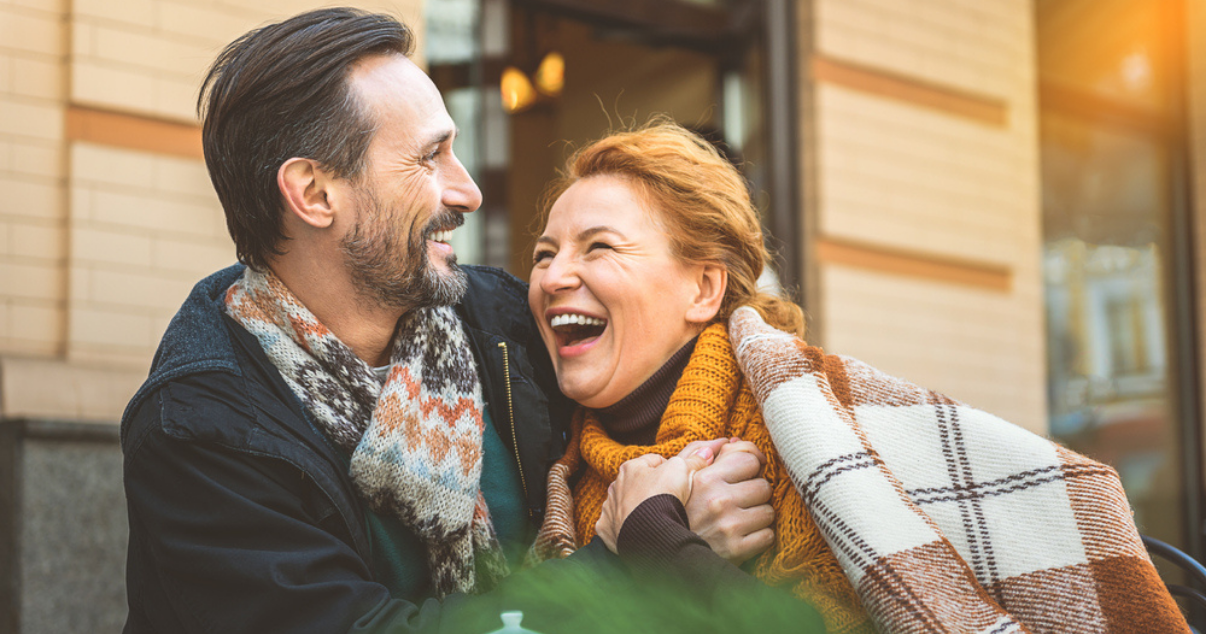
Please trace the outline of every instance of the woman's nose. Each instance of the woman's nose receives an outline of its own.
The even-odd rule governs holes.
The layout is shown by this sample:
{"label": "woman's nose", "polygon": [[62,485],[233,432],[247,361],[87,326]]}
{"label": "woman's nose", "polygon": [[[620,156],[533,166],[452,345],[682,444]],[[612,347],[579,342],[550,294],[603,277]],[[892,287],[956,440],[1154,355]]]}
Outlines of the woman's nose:
{"label": "woman's nose", "polygon": [[540,284],[541,290],[548,294],[553,294],[574,289],[582,282],[578,276],[575,264],[569,256],[559,254],[553,257],[541,275]]}

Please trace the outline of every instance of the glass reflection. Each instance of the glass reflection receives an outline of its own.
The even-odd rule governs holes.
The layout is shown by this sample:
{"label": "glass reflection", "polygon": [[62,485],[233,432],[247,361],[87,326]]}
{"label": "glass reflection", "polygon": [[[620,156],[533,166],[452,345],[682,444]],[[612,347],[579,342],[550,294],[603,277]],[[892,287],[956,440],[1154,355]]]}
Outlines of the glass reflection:
{"label": "glass reflection", "polygon": [[1172,2],[1133,2],[1118,0],[1039,0],[1040,124],[1044,238],[1044,285],[1046,294],[1050,423],[1051,433],[1071,448],[1113,465],[1120,473],[1142,532],[1183,546],[1183,481],[1177,446],[1179,436],[1170,361],[1170,310],[1166,299],[1173,180],[1171,135],[1176,128],[1170,41],[1178,26],[1170,23]]}

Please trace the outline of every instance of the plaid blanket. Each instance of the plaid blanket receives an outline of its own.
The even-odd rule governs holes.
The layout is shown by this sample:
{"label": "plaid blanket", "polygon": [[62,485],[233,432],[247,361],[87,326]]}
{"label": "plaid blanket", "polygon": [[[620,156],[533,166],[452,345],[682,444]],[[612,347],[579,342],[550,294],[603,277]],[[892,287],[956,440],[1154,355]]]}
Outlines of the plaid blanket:
{"label": "plaid blanket", "polygon": [[1124,632],[1189,632],[1188,626],[1160,579],[1141,541],[1115,471],[993,416],[881,372],[854,359],[829,355],[765,324],[754,310],[742,307],[731,316],[729,330],[741,368],[756,395],[776,447],[815,520],[878,627],[884,632],[1081,633]]}

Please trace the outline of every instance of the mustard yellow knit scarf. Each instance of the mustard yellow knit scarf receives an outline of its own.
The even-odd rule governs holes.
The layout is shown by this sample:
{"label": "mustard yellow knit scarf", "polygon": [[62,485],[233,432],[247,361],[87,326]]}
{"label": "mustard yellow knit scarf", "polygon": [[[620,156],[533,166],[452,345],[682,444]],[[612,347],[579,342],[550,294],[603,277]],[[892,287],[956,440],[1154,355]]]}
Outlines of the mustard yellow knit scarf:
{"label": "mustard yellow knit scarf", "polygon": [[[538,557],[565,556],[591,539],[610,485],[624,461],[652,452],[671,458],[692,441],[736,436],[753,443],[767,455],[768,463],[763,474],[773,487],[772,504],[775,510],[775,546],[755,560],[752,574],[771,586],[788,586],[795,596],[813,604],[822,615],[829,633],[871,632],[873,628],[854,590],[816,526],[777,455],[753,394],[739,370],[724,324],[714,324],[701,334],[691,357],[665,411],[653,446],[625,446],[611,439],[592,411],[579,409],[574,420],[570,448],[549,474],[549,508],[534,551]],[[568,482],[580,469],[584,470],[570,497]]]}

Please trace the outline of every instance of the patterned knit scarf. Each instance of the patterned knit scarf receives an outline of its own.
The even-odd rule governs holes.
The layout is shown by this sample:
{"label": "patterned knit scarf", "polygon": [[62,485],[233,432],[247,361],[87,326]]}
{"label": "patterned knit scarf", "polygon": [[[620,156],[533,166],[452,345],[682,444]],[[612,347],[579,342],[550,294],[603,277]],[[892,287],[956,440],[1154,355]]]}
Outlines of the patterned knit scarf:
{"label": "patterned knit scarf", "polygon": [[456,314],[448,307],[408,311],[397,324],[388,376],[383,386],[371,368],[314,317],[271,271],[260,272],[248,268],[224,296],[227,313],[255,336],[288,385],[331,439],[351,457],[350,474],[358,492],[375,512],[396,517],[419,536],[425,545],[433,588],[439,598],[454,592],[480,592],[508,573],[479,485],[482,466],[483,401],[471,351]]}
{"label": "patterned knit scarf", "polygon": [[[871,632],[870,623],[834,554],[830,551],[779,460],[750,388],[743,379],[723,324],[715,324],[703,332],[662,417],[654,446],[625,446],[611,439],[593,412],[581,409],[576,413],[569,450],[548,475],[549,505],[534,553],[537,558],[564,557],[594,536],[594,526],[600,515],[609,484],[615,480],[622,462],[651,452],[671,458],[691,441],[737,436],[756,444],[769,458],[764,475],[773,487],[772,504],[776,512],[775,524],[776,546],[755,560],[753,575],[771,585],[788,586],[796,596],[809,602],[820,611],[829,633]],[[569,481],[579,470],[583,471],[570,497]]]}

